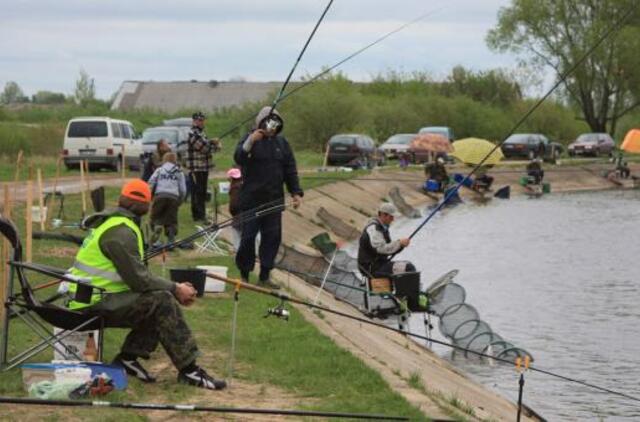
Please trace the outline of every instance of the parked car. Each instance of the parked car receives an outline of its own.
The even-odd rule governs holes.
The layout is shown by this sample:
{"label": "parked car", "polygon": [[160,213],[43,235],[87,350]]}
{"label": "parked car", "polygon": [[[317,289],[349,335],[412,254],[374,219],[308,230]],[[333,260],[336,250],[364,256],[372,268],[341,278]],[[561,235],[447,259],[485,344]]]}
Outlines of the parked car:
{"label": "parked car", "polygon": [[328,143],[328,148],[327,165],[341,165],[357,167],[364,166],[371,167],[384,164],[384,154],[376,145],[373,139],[367,135],[359,134],[339,134],[331,137]]}
{"label": "parked car", "polygon": [[157,144],[160,139],[165,139],[171,148],[178,156],[178,162],[182,162],[182,158],[186,157],[187,143],[190,128],[183,126],[161,126],[157,127],[152,127],[145,130],[142,135],[142,149],[144,154],[153,153],[156,149]]}
{"label": "parked car", "polygon": [[605,133],[586,133],[580,135],[575,141],[568,145],[568,152],[569,156],[584,155],[590,155],[597,156],[603,154],[611,156],[615,147],[615,142],[609,134]]}
{"label": "parked car", "polygon": [[448,139],[451,143],[455,141],[455,137],[453,129],[449,127],[437,126],[430,126],[428,127],[423,127],[419,130],[419,134],[430,133],[441,135]]}
{"label": "parked car", "polygon": [[398,158],[399,154],[407,151],[409,147],[410,142],[418,135],[414,134],[395,134],[388,138],[380,147],[382,151],[387,159]]}
{"label": "parked car", "polygon": [[556,142],[552,142],[545,136],[541,134],[513,134],[505,141],[501,148],[505,158],[510,158],[519,157],[528,159],[532,159],[536,157],[551,159],[557,159],[564,149],[563,145]]}
{"label": "parked car", "polygon": [[122,155],[124,151],[125,164],[131,169],[138,170],[140,166],[140,157],[142,153],[141,143],[137,136],[133,126],[129,121],[113,119],[108,117],[79,117],[71,119],[68,123],[63,144],[63,159],[65,166],[69,169],[79,167],[80,161],[87,160],[91,169],[110,168],[120,172],[122,164]]}

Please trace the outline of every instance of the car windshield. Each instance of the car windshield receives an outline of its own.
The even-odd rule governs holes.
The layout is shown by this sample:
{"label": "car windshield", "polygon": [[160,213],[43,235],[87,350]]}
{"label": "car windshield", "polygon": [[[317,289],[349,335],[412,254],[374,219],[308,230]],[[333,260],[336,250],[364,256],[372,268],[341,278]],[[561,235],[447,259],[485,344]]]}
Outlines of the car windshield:
{"label": "car windshield", "polygon": [[576,143],[590,143],[597,142],[598,138],[599,137],[595,134],[582,134],[576,139]]}
{"label": "car windshield", "polygon": [[445,128],[432,127],[424,128],[420,129],[419,133],[422,134],[429,133],[433,134],[437,134],[449,139],[449,131]]}
{"label": "car windshield", "polygon": [[527,143],[530,136],[531,135],[525,134],[514,134],[516,135],[512,135],[504,142],[507,143],[514,144]]}
{"label": "car windshield", "polygon": [[388,139],[385,143],[386,144],[401,145],[407,145],[417,136],[414,134],[397,134],[399,135],[394,135]]}
{"label": "car windshield", "polygon": [[177,131],[167,130],[155,130],[151,131],[144,131],[142,138],[142,142],[144,145],[155,144],[161,139],[165,139],[170,144],[177,144],[178,140],[178,135]]}
{"label": "car windshield", "polygon": [[330,145],[344,145],[348,146],[353,145],[355,138],[356,137],[348,136],[334,136],[329,140]]}
{"label": "car windshield", "polygon": [[107,123],[103,121],[77,121],[70,124],[67,136],[71,138],[94,137],[108,137],[108,132]]}

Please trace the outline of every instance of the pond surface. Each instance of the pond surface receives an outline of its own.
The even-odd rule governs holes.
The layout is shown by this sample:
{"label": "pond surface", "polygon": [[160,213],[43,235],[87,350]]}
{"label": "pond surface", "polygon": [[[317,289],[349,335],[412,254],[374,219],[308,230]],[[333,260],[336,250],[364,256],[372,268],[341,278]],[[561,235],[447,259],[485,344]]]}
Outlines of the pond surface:
{"label": "pond surface", "polygon": [[[426,285],[452,268],[461,270],[455,280],[467,290],[466,302],[477,308],[482,319],[504,338],[532,353],[537,367],[634,396],[640,396],[640,191],[608,191],[587,193],[550,195],[539,199],[516,198],[509,200],[494,200],[482,206],[469,203],[440,213],[417,234],[412,245],[396,259],[411,259],[422,272],[422,282]],[[600,420],[613,421],[640,420],[640,403],[534,372],[528,372],[525,377],[524,402],[550,421]],[[434,350],[482,384],[489,386],[515,402],[518,391],[518,377],[514,369],[453,355],[445,347],[435,345]],[[392,226],[392,237],[408,235],[418,225],[418,220],[404,220]],[[420,328],[421,322],[413,321],[412,329]]]}

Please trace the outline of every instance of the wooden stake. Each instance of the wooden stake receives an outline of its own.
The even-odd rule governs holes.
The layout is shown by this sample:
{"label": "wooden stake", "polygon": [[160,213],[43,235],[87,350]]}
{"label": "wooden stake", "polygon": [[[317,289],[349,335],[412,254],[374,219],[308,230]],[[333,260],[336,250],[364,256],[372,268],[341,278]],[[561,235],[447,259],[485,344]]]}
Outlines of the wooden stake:
{"label": "wooden stake", "polygon": [[82,218],[84,218],[86,214],[86,207],[85,184],[84,165],[82,161],[80,163],[80,182],[81,192],[82,214]]}
{"label": "wooden stake", "polygon": [[32,224],[32,213],[31,215],[33,200],[33,181],[28,179],[27,184],[27,190],[25,211],[26,231],[26,262],[32,262],[32,237],[33,233]]}
{"label": "wooden stake", "polygon": [[122,172],[121,179],[122,177],[122,182],[123,184],[126,177],[126,161],[125,150],[125,146],[123,143],[122,148],[122,166],[121,170]]}
{"label": "wooden stake", "polygon": [[328,142],[327,141],[326,147],[324,159],[323,164],[323,168],[325,168],[326,170],[328,163],[328,159],[330,146]]}
{"label": "wooden stake", "polygon": [[43,187],[42,172],[40,168],[38,168],[37,171],[38,194],[38,198],[40,217],[40,230],[44,232],[45,230],[44,202],[43,193]]}
{"label": "wooden stake", "polygon": [[59,176],[60,176],[60,169],[63,158],[62,153],[58,157],[56,164],[56,170],[51,196],[50,198],[51,200],[48,206],[49,210],[48,210],[46,218],[45,223],[48,223],[49,217],[53,212],[54,205],[57,197],[56,194]]}
{"label": "wooden stake", "polygon": [[17,198],[17,192],[18,182],[20,179],[20,171],[23,158],[23,152],[24,151],[20,150],[17,156],[16,163],[16,167],[14,179],[14,183],[13,196],[15,198]]}
{"label": "wooden stake", "polygon": [[84,162],[85,168],[85,172],[86,188],[87,192],[91,193],[90,177],[89,164],[88,160],[85,160]]}
{"label": "wooden stake", "polygon": [[[7,288],[9,280],[9,274],[8,267],[6,263],[8,260],[10,247],[6,238],[3,238],[0,251],[0,257],[1,261],[0,264],[0,323],[4,325],[6,310],[4,304],[6,300]],[[9,195],[9,184],[5,182],[4,187],[3,215],[8,218],[7,215],[7,211],[10,210]]]}

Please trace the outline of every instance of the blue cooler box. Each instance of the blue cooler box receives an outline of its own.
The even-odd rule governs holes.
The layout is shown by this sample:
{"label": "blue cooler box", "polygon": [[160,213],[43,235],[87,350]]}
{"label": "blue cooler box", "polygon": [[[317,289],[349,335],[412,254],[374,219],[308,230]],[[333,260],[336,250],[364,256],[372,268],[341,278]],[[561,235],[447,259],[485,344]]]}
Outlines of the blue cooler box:
{"label": "blue cooler box", "polygon": [[440,185],[440,183],[432,179],[428,179],[425,183],[424,185],[424,189],[429,192],[435,192],[439,191]]}

